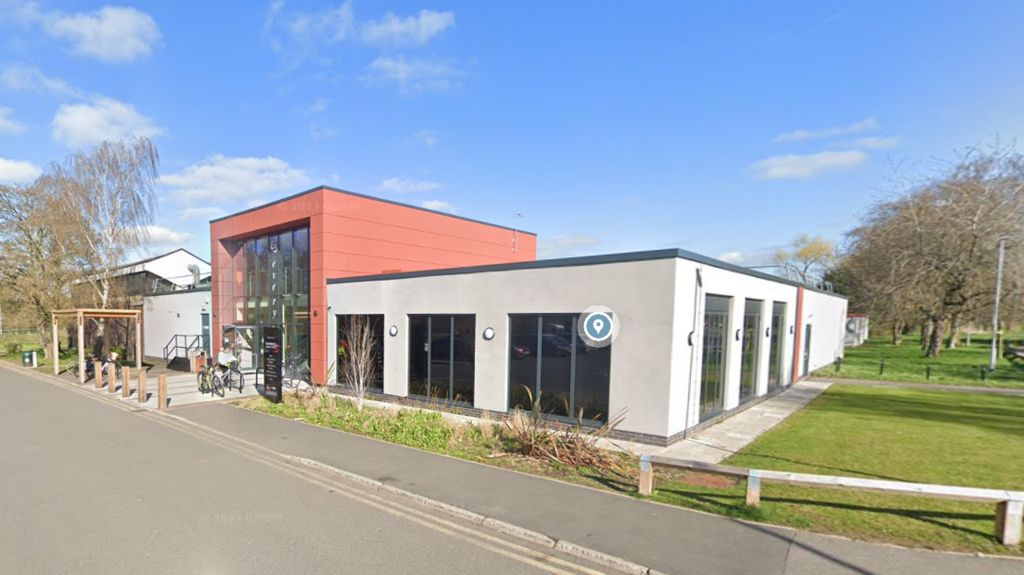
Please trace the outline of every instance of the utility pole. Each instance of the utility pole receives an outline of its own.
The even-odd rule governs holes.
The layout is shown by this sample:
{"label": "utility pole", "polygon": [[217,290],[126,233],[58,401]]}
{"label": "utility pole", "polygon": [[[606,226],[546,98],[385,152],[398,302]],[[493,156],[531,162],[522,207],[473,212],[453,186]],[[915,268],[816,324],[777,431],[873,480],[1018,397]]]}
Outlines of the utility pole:
{"label": "utility pole", "polygon": [[1001,283],[1003,271],[1004,256],[1006,237],[1001,237],[998,239],[997,258],[997,268],[993,320],[993,335],[991,343],[991,350],[989,367],[990,371],[995,369],[998,356],[999,314],[1000,301],[1001,297]]}

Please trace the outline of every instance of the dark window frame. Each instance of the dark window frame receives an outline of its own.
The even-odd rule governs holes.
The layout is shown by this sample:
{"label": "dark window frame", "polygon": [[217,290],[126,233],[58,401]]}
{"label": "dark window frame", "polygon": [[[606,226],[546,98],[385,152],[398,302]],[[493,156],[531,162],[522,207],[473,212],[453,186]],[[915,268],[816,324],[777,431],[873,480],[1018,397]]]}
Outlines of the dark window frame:
{"label": "dark window frame", "polygon": [[[475,398],[476,325],[476,314],[438,313],[424,313],[422,314],[408,314],[407,319],[409,328],[408,343],[411,350],[413,332],[411,328],[414,319],[426,318],[426,335],[427,339],[425,383],[427,391],[426,395],[411,392],[411,385],[407,385],[407,396],[414,398],[435,401],[457,406],[474,407]],[[459,317],[472,319],[472,327],[470,331],[470,339],[473,344],[472,357],[473,371],[472,379],[473,393],[469,401],[455,400],[455,321]],[[433,382],[433,319],[440,316],[448,318],[449,335],[448,364],[448,388],[445,398],[431,397],[430,392]],[[410,353],[407,372],[407,383],[411,384],[413,377],[413,361]]]}
{"label": "dark window frame", "polygon": [[508,313],[508,370],[507,411],[511,411],[519,405],[513,404],[512,373],[512,357],[513,351],[512,322],[513,318],[537,318],[536,334],[537,365],[535,370],[533,392],[535,399],[542,391],[544,318],[555,316],[571,316],[570,345],[569,394],[569,416],[552,413],[542,413],[544,417],[554,420],[598,427],[604,424],[611,416],[608,412],[610,406],[611,384],[611,344],[607,345],[609,356],[609,365],[607,387],[608,404],[601,414],[603,419],[579,419],[571,414],[578,413],[576,398],[577,350],[577,340],[582,341],[578,333],[578,321],[583,312],[547,312],[543,313]]}

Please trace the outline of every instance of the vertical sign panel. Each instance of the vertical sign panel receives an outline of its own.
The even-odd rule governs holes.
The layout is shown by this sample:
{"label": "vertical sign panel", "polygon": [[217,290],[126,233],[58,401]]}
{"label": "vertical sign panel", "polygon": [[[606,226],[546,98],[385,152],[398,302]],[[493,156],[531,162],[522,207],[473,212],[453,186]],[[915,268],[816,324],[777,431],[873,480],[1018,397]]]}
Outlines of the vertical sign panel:
{"label": "vertical sign panel", "polygon": [[262,330],[263,334],[263,361],[264,383],[263,396],[277,403],[282,401],[282,365],[281,361],[282,355],[281,328],[277,326],[264,326]]}

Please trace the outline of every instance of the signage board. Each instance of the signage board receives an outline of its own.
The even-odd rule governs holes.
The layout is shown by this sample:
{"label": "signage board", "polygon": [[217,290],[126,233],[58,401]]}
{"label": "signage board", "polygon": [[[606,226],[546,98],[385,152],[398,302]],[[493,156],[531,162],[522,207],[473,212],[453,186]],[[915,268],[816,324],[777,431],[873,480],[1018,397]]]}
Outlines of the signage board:
{"label": "signage board", "polygon": [[262,362],[263,380],[263,396],[277,403],[282,402],[282,329],[278,326],[264,326],[262,330],[263,338]]}

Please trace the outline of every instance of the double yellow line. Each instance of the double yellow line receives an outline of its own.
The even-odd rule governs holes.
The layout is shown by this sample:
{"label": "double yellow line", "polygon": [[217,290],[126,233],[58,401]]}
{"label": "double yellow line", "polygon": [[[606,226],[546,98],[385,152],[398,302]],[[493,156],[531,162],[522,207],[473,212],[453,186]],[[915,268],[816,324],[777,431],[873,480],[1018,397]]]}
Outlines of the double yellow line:
{"label": "double yellow line", "polygon": [[339,495],[420,525],[499,555],[556,575],[602,575],[606,572],[568,561],[560,555],[524,546],[488,533],[486,527],[479,526],[471,527],[440,517],[417,508],[413,502],[397,502],[370,492],[372,488],[330,476],[329,472],[316,470],[274,451],[171,414],[164,414],[148,411],[140,414],[147,418],[244,457],[328,490],[332,494]]}

